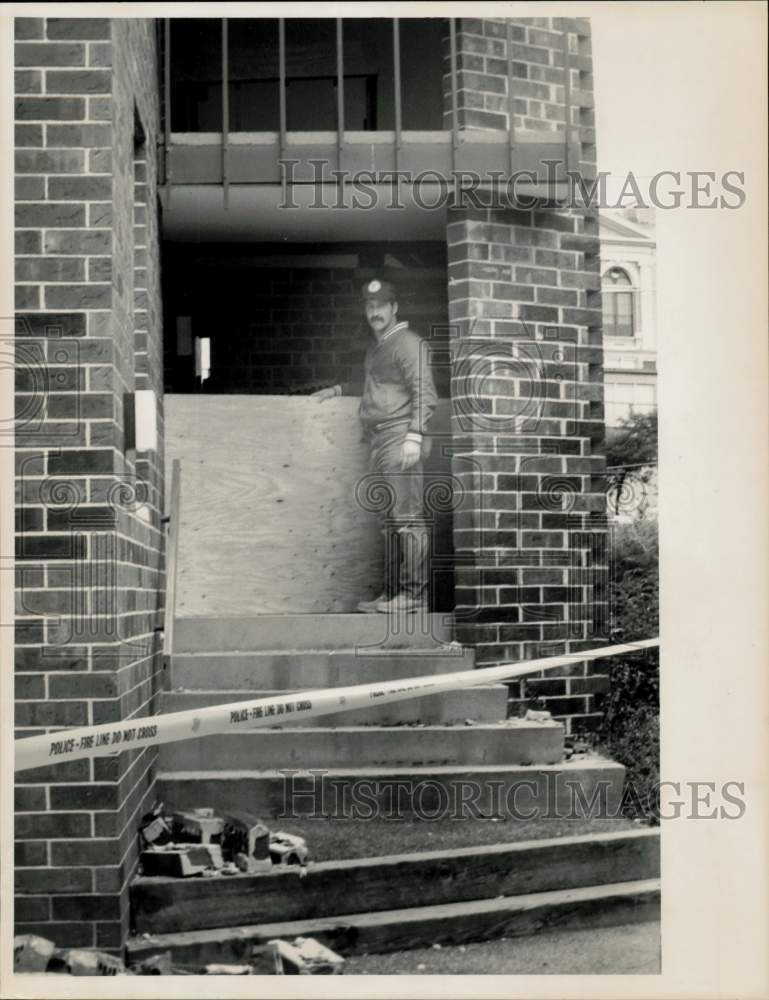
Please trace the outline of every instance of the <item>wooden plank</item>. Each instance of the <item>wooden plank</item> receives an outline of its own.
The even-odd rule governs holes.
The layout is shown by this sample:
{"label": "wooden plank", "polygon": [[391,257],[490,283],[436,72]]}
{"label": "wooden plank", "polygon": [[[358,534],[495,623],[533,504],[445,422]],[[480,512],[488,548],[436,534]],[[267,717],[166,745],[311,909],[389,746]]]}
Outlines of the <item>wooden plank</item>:
{"label": "wooden plank", "polygon": [[170,666],[170,660],[174,646],[174,625],[176,613],[177,574],[178,558],[179,530],[181,511],[180,463],[178,459],[172,462],[172,467],[169,502],[165,509],[169,518],[166,546],[166,584],[164,616],[163,652],[166,669]]}
{"label": "wooden plank", "polygon": [[292,869],[215,880],[139,879],[131,889],[136,930],[157,933],[266,922],[313,919],[346,913],[384,911],[407,907],[416,900],[426,906],[653,878],[659,876],[659,835],[654,830],[537,841],[312,864],[304,876]]}
{"label": "wooden plank", "polygon": [[374,953],[408,949],[435,944],[458,944],[513,936],[520,937],[573,926],[581,928],[604,927],[659,919],[660,887],[658,879],[531,894],[517,897],[457,903],[364,914],[347,914],[319,920],[283,922],[207,930],[138,936],[127,941],[128,961],[135,962],[168,948],[178,962],[233,961],[247,960],[252,947],[272,939],[311,936],[342,954]]}
{"label": "wooden plank", "polygon": [[[376,516],[360,507],[355,488],[368,472],[368,448],[360,439],[357,398],[343,397],[320,404],[306,396],[207,395],[166,395],[166,459],[181,461],[184,495],[179,538],[177,612],[181,617],[251,616],[269,613],[350,613],[361,599],[381,593],[383,565],[382,541]],[[442,404],[446,424],[448,403]]]}
{"label": "wooden plank", "polygon": [[262,943],[275,937],[312,936],[341,954],[389,952],[442,944],[456,944],[507,937],[520,937],[573,926],[581,928],[604,927],[660,919],[660,888],[658,880],[650,880],[489,900],[456,903],[443,906],[411,908],[380,914],[374,913],[314,921],[278,923],[260,927],[254,943]]}

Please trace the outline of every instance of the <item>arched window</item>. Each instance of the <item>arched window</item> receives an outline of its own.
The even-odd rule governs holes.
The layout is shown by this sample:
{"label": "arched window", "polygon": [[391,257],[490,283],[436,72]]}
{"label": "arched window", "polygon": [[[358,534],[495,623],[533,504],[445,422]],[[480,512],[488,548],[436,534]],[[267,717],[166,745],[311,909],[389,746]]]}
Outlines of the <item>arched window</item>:
{"label": "arched window", "polygon": [[604,335],[610,337],[633,337],[635,333],[635,289],[628,273],[622,267],[611,267],[604,274],[602,284],[603,314]]}

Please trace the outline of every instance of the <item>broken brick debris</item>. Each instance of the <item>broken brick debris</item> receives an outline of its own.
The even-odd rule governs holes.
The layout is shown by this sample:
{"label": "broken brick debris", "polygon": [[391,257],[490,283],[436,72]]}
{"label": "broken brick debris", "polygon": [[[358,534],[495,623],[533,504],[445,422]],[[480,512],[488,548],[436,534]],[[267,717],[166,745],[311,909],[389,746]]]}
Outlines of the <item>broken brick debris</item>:
{"label": "broken brick debris", "polygon": [[214,815],[214,810],[206,808],[201,808],[190,811],[172,813],[170,817],[171,827],[174,841],[208,844],[213,843],[221,843],[221,838],[224,827],[224,821],[222,817]]}
{"label": "broken brick debris", "polygon": [[142,975],[168,975],[173,974],[174,970],[171,951],[167,950],[157,954],[149,956],[132,966],[132,970],[135,974]]}
{"label": "broken brick debris", "polygon": [[255,871],[270,864],[270,831],[257,816],[243,812],[230,812],[223,817],[222,846],[225,858],[233,861],[241,871]]}
{"label": "broken brick debris", "polygon": [[297,937],[292,943],[279,939],[274,939],[268,942],[274,949],[277,975],[329,975],[342,974],[345,959],[313,938]]}
{"label": "broken brick debris", "polygon": [[213,963],[205,966],[204,974],[211,975],[252,975],[253,971],[251,965],[233,965]]}
{"label": "broken brick debris", "polygon": [[25,973],[69,974],[75,976],[115,976],[129,973],[120,957],[96,950],[76,949],[58,949],[52,941],[33,934],[25,934],[14,937],[14,973]]}
{"label": "broken brick debris", "polygon": [[80,949],[70,949],[64,953],[64,963],[69,974],[75,976],[113,976],[127,973],[126,967],[119,958],[103,952]]}
{"label": "broken brick debris", "polygon": [[305,866],[309,853],[306,842],[302,837],[282,831],[277,831],[270,834],[269,847],[270,856],[274,864],[285,865],[297,864]]}
{"label": "broken brick debris", "polygon": [[143,874],[147,876],[186,877],[199,875],[208,869],[220,870],[225,866],[221,846],[216,844],[172,844],[155,847],[144,851],[140,854],[140,862]]}
{"label": "broken brick debris", "polygon": [[14,937],[14,972],[42,972],[46,971],[49,961],[53,954],[55,949],[54,943],[42,937],[32,934],[25,934]]}
{"label": "broken brick debris", "polygon": [[304,871],[309,854],[306,842],[302,837],[282,831],[272,832],[256,815],[238,811],[217,815],[212,808],[204,807],[165,814],[161,803],[143,818],[140,831],[143,849],[140,856],[142,873],[146,876],[182,877],[232,875],[241,873],[252,874],[270,869],[274,865],[300,865]]}
{"label": "broken brick debris", "polygon": [[142,845],[149,845],[154,844],[161,845],[169,842],[173,839],[170,825],[163,815],[163,802],[156,802],[152,809],[141,818],[139,825],[139,834]]}

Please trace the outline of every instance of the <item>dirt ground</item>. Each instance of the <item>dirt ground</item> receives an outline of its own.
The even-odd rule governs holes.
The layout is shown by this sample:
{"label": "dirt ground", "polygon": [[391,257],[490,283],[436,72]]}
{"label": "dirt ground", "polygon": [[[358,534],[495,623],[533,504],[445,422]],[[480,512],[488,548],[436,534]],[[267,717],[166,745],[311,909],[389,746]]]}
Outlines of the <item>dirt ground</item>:
{"label": "dirt ground", "polygon": [[617,975],[654,975],[660,973],[660,926],[657,921],[606,928],[556,931],[523,938],[503,939],[460,946],[444,946],[378,955],[348,957],[345,967],[345,975]]}

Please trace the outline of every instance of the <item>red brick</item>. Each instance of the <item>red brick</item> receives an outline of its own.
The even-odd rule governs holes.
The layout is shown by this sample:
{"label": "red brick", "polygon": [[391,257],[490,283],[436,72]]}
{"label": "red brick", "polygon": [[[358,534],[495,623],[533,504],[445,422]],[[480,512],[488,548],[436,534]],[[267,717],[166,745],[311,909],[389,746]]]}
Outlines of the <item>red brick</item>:
{"label": "red brick", "polygon": [[83,124],[52,124],[47,126],[46,133],[46,147],[73,147],[79,150],[91,147],[104,147],[110,145],[112,140],[111,129],[109,124],[91,123]]}
{"label": "red brick", "polygon": [[59,260],[43,257],[38,258],[27,258],[17,259],[15,263],[16,279],[20,281],[42,282],[47,281],[62,282],[81,281],[85,280],[85,263],[83,259],[69,258]]}
{"label": "red brick", "polygon": [[51,177],[48,182],[48,195],[52,200],[67,201],[99,201],[112,196],[112,178],[97,176],[67,176],[65,177]]}
{"label": "red brick", "polygon": [[50,918],[51,902],[47,897],[32,896],[34,897],[17,896],[14,901],[14,918],[15,922],[33,921],[46,921]]}
{"label": "red brick", "polygon": [[27,867],[44,866],[48,864],[48,844],[44,841],[31,841],[27,842],[18,842],[14,844],[14,865],[21,867]]}
{"label": "red brick", "polygon": [[14,17],[14,36],[16,40],[33,39],[42,39],[44,36],[44,19],[40,18]]}
{"label": "red brick", "polygon": [[54,787],[50,788],[51,809],[90,810],[104,810],[118,808],[118,788],[111,784],[90,784],[88,785],[73,785]]}
{"label": "red brick", "polygon": [[47,809],[47,798],[45,788],[34,786],[17,786],[14,789],[14,809],[18,812],[34,812]]}
{"label": "red brick", "polygon": [[116,840],[93,840],[79,842],[52,841],[50,845],[52,867],[84,867],[111,866],[117,864],[121,856],[120,843]]}
{"label": "red brick", "polygon": [[101,921],[95,925],[96,929],[96,947],[102,950],[111,950],[121,949],[126,936],[127,930],[125,923]]}
{"label": "red brick", "polygon": [[15,891],[30,894],[54,894],[76,892],[90,892],[92,885],[92,878],[90,869],[80,868],[44,868],[26,869],[16,868],[15,875]]}
{"label": "red brick", "polygon": [[50,174],[55,173],[78,173],[83,171],[85,163],[85,155],[83,150],[73,149],[52,150],[48,149],[17,149],[15,153],[15,168],[18,173]]}
{"label": "red brick", "polygon": [[47,35],[49,39],[110,40],[111,36],[111,30],[110,19],[106,18],[47,18]]}
{"label": "red brick", "polygon": [[17,725],[22,726],[46,727],[63,726],[76,726],[88,724],[88,706],[86,702],[77,702],[73,701],[57,702],[46,701],[42,702],[17,702],[15,714]]}
{"label": "red brick", "polygon": [[51,902],[52,906],[52,916],[54,920],[114,920],[120,916],[120,900],[118,896],[112,895],[74,895],[68,896],[54,897]]}
{"label": "red brick", "polygon": [[35,201],[44,199],[45,195],[45,178],[41,177],[23,176],[16,175],[14,183],[14,196],[16,201]]}
{"label": "red brick", "polygon": [[106,284],[77,284],[60,286],[52,285],[45,286],[45,308],[56,309],[81,308],[86,309],[108,309],[112,303],[112,285]]}
{"label": "red brick", "polygon": [[85,46],[81,44],[41,42],[18,42],[15,46],[15,66],[51,67],[56,66],[73,66],[84,65],[85,59]]}
{"label": "red brick", "polygon": [[83,205],[68,203],[44,203],[40,204],[28,203],[20,203],[15,208],[15,225],[20,228],[39,228],[85,226],[86,213]]}
{"label": "red brick", "polygon": [[110,93],[111,87],[111,73],[103,70],[89,69],[81,70],[49,70],[46,74],[46,93],[51,94],[77,95],[94,93],[105,94]]}
{"label": "red brick", "polygon": [[94,924],[90,922],[38,922],[24,923],[20,922],[15,925],[15,934],[33,934],[53,940],[61,947],[82,948],[94,947]]}
{"label": "red brick", "polygon": [[32,124],[15,124],[14,129],[14,140],[16,147],[30,147],[41,146],[43,141],[43,129],[42,125]]}
{"label": "red brick", "polygon": [[14,93],[18,95],[25,94],[33,94],[42,92],[42,73],[38,70],[19,70],[14,73]]}
{"label": "red brick", "polygon": [[82,120],[85,116],[85,102],[83,98],[61,97],[26,97],[15,99],[15,115],[17,120],[22,121],[28,120],[39,121],[75,121]]}

